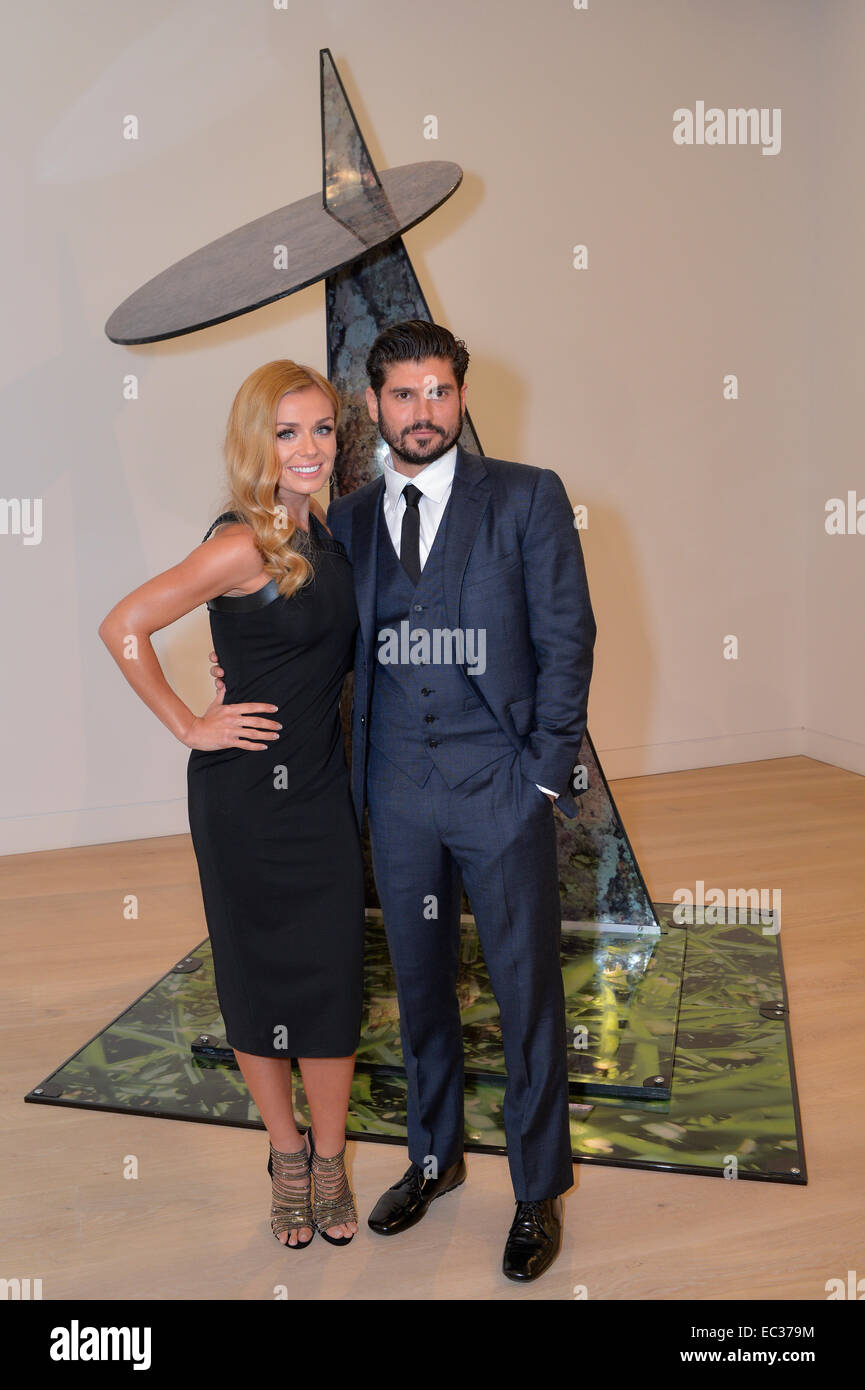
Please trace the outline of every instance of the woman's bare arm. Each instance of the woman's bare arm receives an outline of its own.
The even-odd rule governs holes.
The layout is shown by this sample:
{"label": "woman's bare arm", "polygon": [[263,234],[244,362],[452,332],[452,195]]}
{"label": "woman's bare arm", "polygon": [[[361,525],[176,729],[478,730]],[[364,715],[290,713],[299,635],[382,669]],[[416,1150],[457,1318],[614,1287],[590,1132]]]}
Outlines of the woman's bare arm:
{"label": "woman's bare arm", "polygon": [[247,583],[262,572],[262,560],[248,527],[232,526],[198,547],[179,564],[159,574],[120,600],[101,622],[98,632],[130,685],[165,726],[186,746],[210,749],[236,746],[251,749],[266,749],[267,743],[252,743],[240,737],[243,730],[260,730],[258,738],[275,739],[281,725],[260,715],[278,710],[273,703],[222,705],[223,689],[202,717],[195,716],[168,684],[149,638],[215,596]]}

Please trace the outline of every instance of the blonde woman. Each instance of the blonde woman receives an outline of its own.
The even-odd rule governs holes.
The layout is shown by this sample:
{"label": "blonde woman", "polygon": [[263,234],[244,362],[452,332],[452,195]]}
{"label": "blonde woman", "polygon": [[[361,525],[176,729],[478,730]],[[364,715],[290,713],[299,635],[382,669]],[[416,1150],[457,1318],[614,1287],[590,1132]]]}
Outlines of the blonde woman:
{"label": "blonde woman", "polygon": [[[346,1117],[362,1010],[363,874],[359,834],[351,800],[338,705],[343,678],[351,665],[358,620],[349,561],[341,544],[331,537],[314,495],[332,476],[340,401],[330,383],[313,369],[280,359],[256,369],[240,387],[230,412],[225,443],[229,504],[191,555],[120,600],[100,625],[100,635],[133,689],[177,738],[192,750],[187,765],[189,819],[212,946],[217,993],[229,1043],[269,1133],[273,1234],[290,1249],[306,1248],[317,1229],[331,1244],[347,1244],[357,1231],[357,1212],[344,1169]],[[197,717],[168,685],[151,644],[151,635],[207,602],[212,636],[224,673],[224,687],[204,714]],[[297,1057],[312,1120],[308,1135],[295,1127],[291,1059]]]}

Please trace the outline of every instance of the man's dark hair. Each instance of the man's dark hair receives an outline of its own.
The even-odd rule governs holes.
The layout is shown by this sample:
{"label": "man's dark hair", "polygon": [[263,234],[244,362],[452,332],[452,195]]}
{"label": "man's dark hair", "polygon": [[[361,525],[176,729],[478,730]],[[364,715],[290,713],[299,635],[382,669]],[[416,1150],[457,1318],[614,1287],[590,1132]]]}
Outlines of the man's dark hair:
{"label": "man's dark hair", "polygon": [[380,395],[388,367],[396,362],[419,362],[431,357],[450,360],[458,388],[462,387],[470,356],[464,342],[442,326],[421,320],[408,320],[389,325],[377,335],[368,353],[366,367],[370,384],[376,395]]}

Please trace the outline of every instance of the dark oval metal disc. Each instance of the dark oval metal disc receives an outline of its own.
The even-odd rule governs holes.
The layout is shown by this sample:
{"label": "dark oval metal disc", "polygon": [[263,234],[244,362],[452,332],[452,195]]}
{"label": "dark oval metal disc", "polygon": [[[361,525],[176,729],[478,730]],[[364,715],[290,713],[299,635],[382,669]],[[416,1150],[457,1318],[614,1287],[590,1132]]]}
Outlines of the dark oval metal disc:
{"label": "dark oval metal disc", "polygon": [[[321,194],[314,194],[253,221],[221,237],[175,263],[130,295],[110,316],[104,330],[111,341],[123,344],[142,344],[179,336],[239,316],[297,291],[342,268],[370,250],[415,225],[450,197],[462,181],[462,169],[451,161],[424,161],[379,173],[386,211],[366,220],[347,211],[345,222],[323,207]],[[284,265],[274,267],[276,246],[285,246]],[[348,222],[360,229],[352,231]]]}

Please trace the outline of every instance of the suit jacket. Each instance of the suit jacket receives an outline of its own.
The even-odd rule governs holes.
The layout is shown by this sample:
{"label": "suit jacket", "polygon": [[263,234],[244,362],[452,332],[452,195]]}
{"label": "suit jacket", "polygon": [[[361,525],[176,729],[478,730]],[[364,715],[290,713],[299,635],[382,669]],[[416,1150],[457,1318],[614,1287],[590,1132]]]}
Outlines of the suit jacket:
{"label": "suit jacket", "polygon": [[[533,783],[561,789],[556,804],[569,819],[578,815],[571,780],[585,729],[596,626],[591,606],[581,546],[565,488],[555,471],[470,454],[458,447],[445,536],[444,597],[450,627],[486,630],[486,669],[472,676],[462,667],[468,690],[483,699],[519,755],[520,770]],[[360,623],[356,642],[352,720],[352,791],[359,824],[364,811],[370,704],[376,652],[376,580],[379,528],[386,525],[382,514],[383,476],[330,503],[326,524],[345,547],[352,564]]]}

